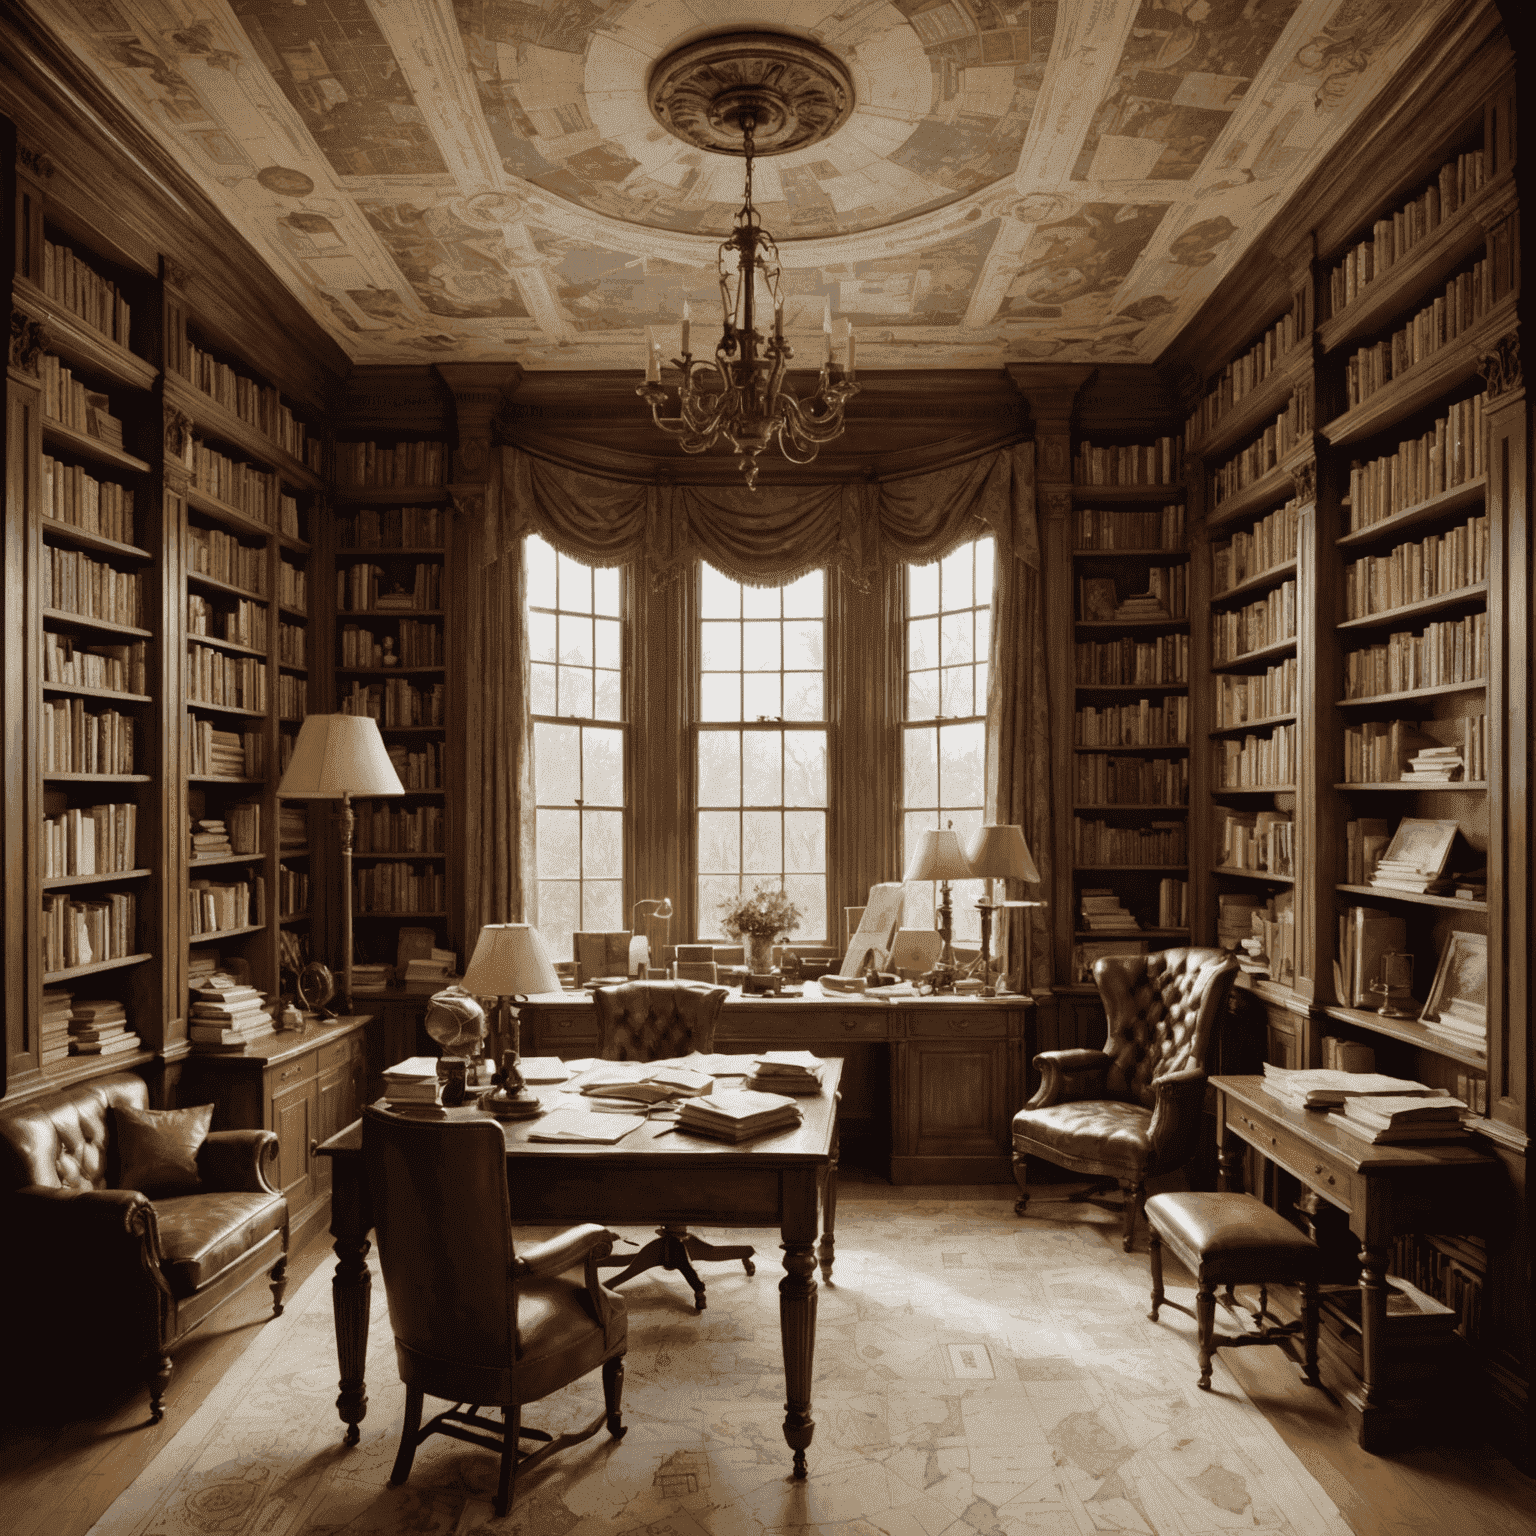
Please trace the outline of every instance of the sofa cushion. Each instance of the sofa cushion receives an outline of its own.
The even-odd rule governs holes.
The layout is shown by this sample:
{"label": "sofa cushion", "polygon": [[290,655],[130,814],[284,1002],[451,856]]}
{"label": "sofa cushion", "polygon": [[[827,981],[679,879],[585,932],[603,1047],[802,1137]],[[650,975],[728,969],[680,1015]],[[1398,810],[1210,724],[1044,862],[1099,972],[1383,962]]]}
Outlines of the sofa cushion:
{"label": "sofa cushion", "polygon": [[271,1233],[282,1230],[287,1220],[287,1202],[283,1196],[264,1193],[228,1192],[177,1196],[154,1201],[164,1275],[178,1300],[192,1295]]}
{"label": "sofa cushion", "polygon": [[1069,1102],[1017,1113],[1013,1122],[1014,1142],[1053,1160],[1057,1158],[1079,1162],[1122,1166],[1129,1172],[1141,1172],[1149,1161],[1151,1113],[1139,1105],[1113,1100],[1090,1100]]}
{"label": "sofa cushion", "polygon": [[118,1188],[136,1189],[150,1198],[188,1194],[201,1189],[197,1155],[210,1129],[214,1106],[210,1104],[162,1111],[116,1106],[114,1116],[120,1167]]}

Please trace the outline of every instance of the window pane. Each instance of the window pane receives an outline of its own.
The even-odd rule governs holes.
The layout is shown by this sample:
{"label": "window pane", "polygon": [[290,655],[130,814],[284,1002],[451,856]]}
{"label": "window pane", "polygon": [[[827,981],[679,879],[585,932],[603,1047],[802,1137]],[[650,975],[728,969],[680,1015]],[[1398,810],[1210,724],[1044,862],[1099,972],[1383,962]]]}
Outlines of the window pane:
{"label": "window pane", "polygon": [[618,720],[622,718],[622,697],[621,674],[617,671],[598,671],[594,675],[593,717],[602,720]]}
{"label": "window pane", "polygon": [[739,618],[741,609],[740,585],[707,565],[703,565],[701,576],[701,613],[704,618]]}
{"label": "window pane", "polygon": [[969,666],[944,668],[941,674],[941,695],[940,714],[947,717],[966,717],[978,712],[973,708],[973,668]]}
{"label": "window pane", "polygon": [[822,617],[824,612],[825,592],[825,582],[821,572],[811,572],[782,589],[783,611],[786,618]]}
{"label": "window pane", "polygon": [[538,803],[542,805],[574,805],[579,795],[580,775],[580,727],[542,722],[536,722],[533,729],[535,760],[535,779]]}
{"label": "window pane", "polygon": [[618,932],[627,930],[621,881],[592,881],[588,880],[583,885],[583,932]]}
{"label": "window pane", "polygon": [[828,934],[826,912],[826,888],[824,876],[786,875],[783,883],[786,893],[800,912],[800,922],[786,941],[791,944],[826,941]]}
{"label": "window pane", "polygon": [[553,662],[557,660],[556,621],[554,614],[533,611],[528,614],[529,656],[534,661]]}
{"label": "window pane", "polygon": [[783,817],[784,868],[786,872],[807,873],[820,873],[826,869],[825,843],[826,819],[820,812],[786,811]]}
{"label": "window pane", "polygon": [[547,542],[535,535],[525,539],[525,567],[529,594],[540,594],[534,600],[540,606],[553,606],[555,597],[557,564],[555,552]]}
{"label": "window pane", "polygon": [[622,812],[610,810],[583,810],[582,815],[582,874],[588,878],[605,876],[616,877],[622,872]]}
{"label": "window pane", "polygon": [[787,721],[806,722],[824,719],[823,672],[810,673],[788,673],[784,678],[783,718]]}
{"label": "window pane", "polygon": [[939,760],[941,803],[942,808],[979,807],[984,803],[984,726],[979,722],[940,726],[939,731]]}
{"label": "window pane", "polygon": [[536,828],[538,863],[541,876],[554,879],[577,877],[580,873],[580,813],[575,810],[554,810],[540,807],[536,814]]}
{"label": "window pane", "polygon": [[736,721],[742,719],[741,698],[741,682],[739,673],[724,674],[706,674],[701,679],[701,719],[705,721]]}
{"label": "window pane", "polygon": [[743,718],[749,720],[777,719],[782,716],[781,674],[777,673],[756,673],[748,672],[741,674],[743,697]]}
{"label": "window pane", "polygon": [[538,887],[539,898],[538,927],[554,959],[569,959],[573,957],[572,933],[580,926],[580,882],[540,879]]}
{"label": "window pane", "polygon": [[701,811],[698,816],[699,835],[698,868],[701,874],[738,873],[741,866],[740,840],[741,836],[739,812]]}
{"label": "window pane", "polygon": [[910,621],[907,627],[908,648],[907,663],[909,670],[918,670],[938,666],[940,659],[939,636],[939,621],[935,618]]}
{"label": "window pane", "polygon": [[594,662],[593,637],[593,621],[589,618],[561,613],[559,620],[559,660],[566,666],[591,666]]}
{"label": "window pane", "polygon": [[617,618],[621,616],[621,572],[618,567],[596,569],[593,574],[594,586],[594,611],[601,615]]}
{"label": "window pane", "polygon": [[744,619],[778,619],[782,612],[781,593],[778,587],[758,587],[743,584],[741,591],[741,611]]}
{"label": "window pane", "polygon": [[912,615],[924,615],[937,612],[939,607],[939,591],[938,568],[936,564],[908,565],[907,570],[907,599],[908,613]]}
{"label": "window pane", "polygon": [[621,731],[587,728],[583,733],[583,768],[582,799],[587,806],[620,807],[623,803],[623,735]]}
{"label": "window pane", "polygon": [[776,622],[753,621],[742,624],[742,667],[749,672],[777,672],[782,665],[781,644],[781,626]]}
{"label": "window pane", "polygon": [[910,808],[938,807],[937,733],[934,729],[912,730],[904,732],[904,766],[903,803]]}
{"label": "window pane", "polygon": [[533,714],[557,714],[557,668],[553,665],[535,662],[530,666],[530,709]]}
{"label": "window pane", "polygon": [[741,664],[741,627],[737,622],[707,621],[701,624],[701,667],[704,672],[739,671]]}
{"label": "window pane", "polygon": [[827,738],[825,732],[792,731],[784,733],[784,805],[800,807],[824,807],[827,803]]}
{"label": "window pane", "polygon": [[965,545],[945,556],[941,563],[940,587],[942,607],[946,610],[969,607],[975,599],[973,582],[974,560],[972,545]]}
{"label": "window pane", "polygon": [[991,617],[989,608],[980,608],[975,611],[975,638],[974,653],[977,661],[985,663],[989,656]]}
{"label": "window pane", "polygon": [[603,619],[595,623],[594,661],[597,666],[616,669],[621,665],[621,626],[617,620]]}
{"label": "window pane", "polygon": [[592,613],[592,581],[590,568],[561,553],[558,557],[558,605],[563,611],[588,614]]}
{"label": "window pane", "polygon": [[742,816],[742,866],[744,873],[751,875],[781,874],[783,869],[783,846],[781,813],[777,811],[745,811]]}
{"label": "window pane", "polygon": [[991,538],[978,540],[975,546],[975,602],[979,608],[986,609],[994,599],[995,544]]}
{"label": "window pane", "polygon": [[939,674],[935,669],[909,673],[908,682],[907,719],[913,721],[932,719],[939,711]]}
{"label": "window pane", "polygon": [[700,731],[698,737],[698,803],[702,806],[740,806],[741,799],[740,733],[727,731]]}
{"label": "window pane", "polygon": [[974,623],[971,609],[962,613],[946,615],[941,622],[941,635],[940,640],[942,665],[949,666],[974,661]]}
{"label": "window pane", "polygon": [[556,712],[561,715],[589,718],[593,718],[594,682],[592,671],[586,667],[577,668],[561,666],[558,670],[558,706]]}
{"label": "window pane", "polygon": [[705,875],[701,873],[698,882],[698,936],[702,940],[728,941],[721,922],[720,905],[726,901],[734,901],[741,888],[738,875]]}
{"label": "window pane", "polygon": [[783,663],[786,669],[822,671],[824,665],[822,652],[824,627],[820,621],[787,623],[783,627],[784,646]]}
{"label": "window pane", "polygon": [[742,734],[742,804],[761,806],[781,804],[783,734],[774,731],[749,731]]}

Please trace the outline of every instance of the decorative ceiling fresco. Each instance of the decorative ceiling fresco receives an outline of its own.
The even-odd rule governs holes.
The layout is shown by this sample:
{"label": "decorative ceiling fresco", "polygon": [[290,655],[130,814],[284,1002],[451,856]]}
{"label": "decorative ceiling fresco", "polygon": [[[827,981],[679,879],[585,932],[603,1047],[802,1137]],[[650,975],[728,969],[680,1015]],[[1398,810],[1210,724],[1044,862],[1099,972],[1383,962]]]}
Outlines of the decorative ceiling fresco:
{"label": "decorative ceiling fresco", "polygon": [[787,333],[816,359],[824,304],[859,326],[861,367],[981,367],[1032,360],[1153,362],[1327,150],[1363,123],[1395,70],[1438,23],[1482,8],[1461,0],[20,0],[61,36],[181,163],[327,330],[357,362],[514,358],[530,368],[641,368],[646,326],[671,354],[685,297],[698,321],[716,306],[715,250],[742,198],[742,161],[677,140],[650,114],[645,89],[652,65],[682,43],[723,30],[778,31],[814,41],[843,61],[854,81],[854,111],[824,142],[756,163],[754,200],[784,259]]}

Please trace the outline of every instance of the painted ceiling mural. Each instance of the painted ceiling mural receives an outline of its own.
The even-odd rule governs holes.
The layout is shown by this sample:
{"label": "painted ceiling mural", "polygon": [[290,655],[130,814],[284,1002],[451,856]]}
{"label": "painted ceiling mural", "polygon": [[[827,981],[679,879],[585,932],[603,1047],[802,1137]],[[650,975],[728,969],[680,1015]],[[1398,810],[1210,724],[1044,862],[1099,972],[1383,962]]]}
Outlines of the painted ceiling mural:
{"label": "painted ceiling mural", "polygon": [[818,357],[824,304],[859,326],[861,367],[984,367],[1025,360],[1153,361],[1328,149],[1369,114],[1391,73],[1460,0],[21,0],[61,36],[190,171],[317,319],[358,362],[514,358],[531,368],[640,368],[646,326],[668,347],[688,297],[697,322],[716,307],[715,249],[741,199],[741,161],[683,144],[652,118],[644,92],[650,67],[680,43],[724,30],[776,30],[811,39],[842,58],[854,78],[855,111],[825,142],[757,163],[755,200],[784,258],[787,330],[806,360]]}

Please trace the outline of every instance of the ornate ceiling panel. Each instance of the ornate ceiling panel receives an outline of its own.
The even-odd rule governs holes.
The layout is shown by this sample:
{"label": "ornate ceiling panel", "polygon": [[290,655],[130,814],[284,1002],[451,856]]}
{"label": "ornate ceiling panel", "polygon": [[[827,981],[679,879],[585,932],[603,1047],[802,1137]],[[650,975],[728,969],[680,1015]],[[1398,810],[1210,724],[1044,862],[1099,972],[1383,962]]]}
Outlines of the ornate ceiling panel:
{"label": "ornate ceiling panel", "polygon": [[813,41],[840,59],[854,83],[854,110],[824,142],[757,162],[755,200],[783,255],[787,331],[814,358],[824,303],[860,327],[860,366],[956,368],[1041,359],[1152,362],[1327,150],[1368,117],[1394,71],[1440,20],[1480,9],[1461,0],[299,0],[21,0],[59,34],[195,177],[323,326],[360,362],[512,358],[531,368],[641,368],[644,327],[676,328],[685,296],[706,316],[715,304],[715,249],[741,199],[741,160],[675,139],[652,115],[645,90],[652,65],[685,42],[727,30],[777,31]]}

